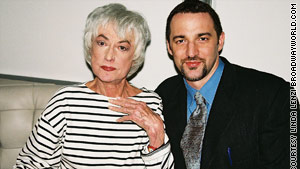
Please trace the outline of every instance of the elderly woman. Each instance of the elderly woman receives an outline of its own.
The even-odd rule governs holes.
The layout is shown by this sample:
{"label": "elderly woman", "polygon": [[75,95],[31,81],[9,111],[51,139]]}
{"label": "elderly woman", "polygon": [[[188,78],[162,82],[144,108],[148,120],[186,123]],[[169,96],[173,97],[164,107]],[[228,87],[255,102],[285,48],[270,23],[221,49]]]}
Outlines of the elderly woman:
{"label": "elderly woman", "polygon": [[49,102],[34,128],[26,144],[19,154],[15,168],[102,168],[106,169],[115,168],[174,168],[174,164],[167,135],[165,134],[162,113],[162,103],[160,97],[155,93],[144,88],[138,88],[130,84],[126,79],[136,72],[143,62],[146,48],[150,40],[150,33],[146,21],[137,12],[129,11],[123,6],[119,4],[110,4],[95,9],[87,18],[84,39],[85,58],[90,65],[95,77],[92,81],[82,84],[61,88]]}

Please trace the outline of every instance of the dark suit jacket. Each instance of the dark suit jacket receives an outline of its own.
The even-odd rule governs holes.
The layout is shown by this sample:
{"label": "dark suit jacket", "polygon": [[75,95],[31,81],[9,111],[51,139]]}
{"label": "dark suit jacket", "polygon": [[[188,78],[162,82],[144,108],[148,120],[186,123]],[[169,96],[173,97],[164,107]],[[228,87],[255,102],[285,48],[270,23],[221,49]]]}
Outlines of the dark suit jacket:
{"label": "dark suit jacket", "polygon": [[[226,59],[221,57],[225,65],[221,79],[211,108],[204,137],[201,164],[201,169],[227,169],[231,168],[238,169],[289,169],[289,133],[290,101],[289,97],[290,85],[282,79],[273,75],[242,67],[229,63]],[[175,169],[186,169],[183,155],[180,146],[180,141],[187,122],[187,92],[181,74],[165,80],[155,91],[162,97],[163,103],[163,112],[165,120],[166,131],[170,139],[172,152],[175,159]]]}

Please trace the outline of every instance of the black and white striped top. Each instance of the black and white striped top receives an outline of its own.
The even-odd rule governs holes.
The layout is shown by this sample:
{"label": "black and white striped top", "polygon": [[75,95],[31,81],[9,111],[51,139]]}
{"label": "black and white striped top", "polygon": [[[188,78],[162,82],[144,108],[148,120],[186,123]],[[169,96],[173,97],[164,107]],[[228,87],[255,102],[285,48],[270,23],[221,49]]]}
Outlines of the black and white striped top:
{"label": "black and white striped top", "polygon": [[[153,169],[160,168],[174,168],[174,160],[170,150],[170,146],[167,135],[165,137],[165,145],[155,151],[149,153],[147,147],[149,140],[145,131],[133,122],[116,122],[116,120],[124,115],[123,113],[115,112],[108,109],[109,104],[107,100],[111,98],[99,94],[87,88],[85,84],[81,84],[60,89],[49,102],[34,128],[28,140],[18,156],[15,168],[45,168],[49,167],[54,168],[86,168],[90,169],[99,168],[107,169],[128,168],[140,169],[145,168],[149,168]],[[130,98],[145,102],[154,112],[159,114],[162,119],[162,102],[159,96],[155,93],[142,87],[143,92]]]}

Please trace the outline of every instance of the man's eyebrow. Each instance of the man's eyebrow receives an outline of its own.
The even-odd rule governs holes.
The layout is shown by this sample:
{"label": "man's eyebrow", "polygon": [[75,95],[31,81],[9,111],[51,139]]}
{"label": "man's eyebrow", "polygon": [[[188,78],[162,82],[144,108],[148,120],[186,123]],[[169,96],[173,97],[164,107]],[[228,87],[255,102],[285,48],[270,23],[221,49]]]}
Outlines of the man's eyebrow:
{"label": "man's eyebrow", "polygon": [[[212,34],[208,32],[204,32],[206,33],[200,33],[197,35],[198,37],[205,36],[205,35],[212,36]],[[174,40],[178,38],[183,38],[186,36],[182,35],[176,35],[178,36],[174,36],[172,39]]]}
{"label": "man's eyebrow", "polygon": [[177,35],[179,36],[174,36],[172,39],[174,40],[178,38],[184,38],[186,36],[182,35]]}
{"label": "man's eyebrow", "polygon": [[198,37],[205,36],[205,35],[212,36],[212,34],[208,32],[204,32],[206,33],[200,33],[199,32]]}

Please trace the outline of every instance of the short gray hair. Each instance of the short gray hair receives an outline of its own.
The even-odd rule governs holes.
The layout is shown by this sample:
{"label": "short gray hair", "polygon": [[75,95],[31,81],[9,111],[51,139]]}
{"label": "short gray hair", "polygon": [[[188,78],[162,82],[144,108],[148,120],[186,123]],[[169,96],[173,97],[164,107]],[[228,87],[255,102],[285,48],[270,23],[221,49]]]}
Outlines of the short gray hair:
{"label": "short gray hair", "polygon": [[133,59],[133,63],[127,77],[129,77],[136,72],[143,63],[144,62],[145,54],[146,49],[150,42],[151,38],[150,30],[146,21],[141,14],[134,11],[127,10],[125,6],[117,3],[113,3],[103,6],[99,7],[93,10],[88,16],[86,22],[84,33],[84,53],[86,62],[90,65],[91,63],[91,57],[90,53],[92,48],[92,43],[94,39],[98,36],[98,30],[100,26],[105,26],[110,23],[114,23],[116,26],[116,30],[119,37],[123,38],[127,32],[133,31],[135,39],[135,50]]}

